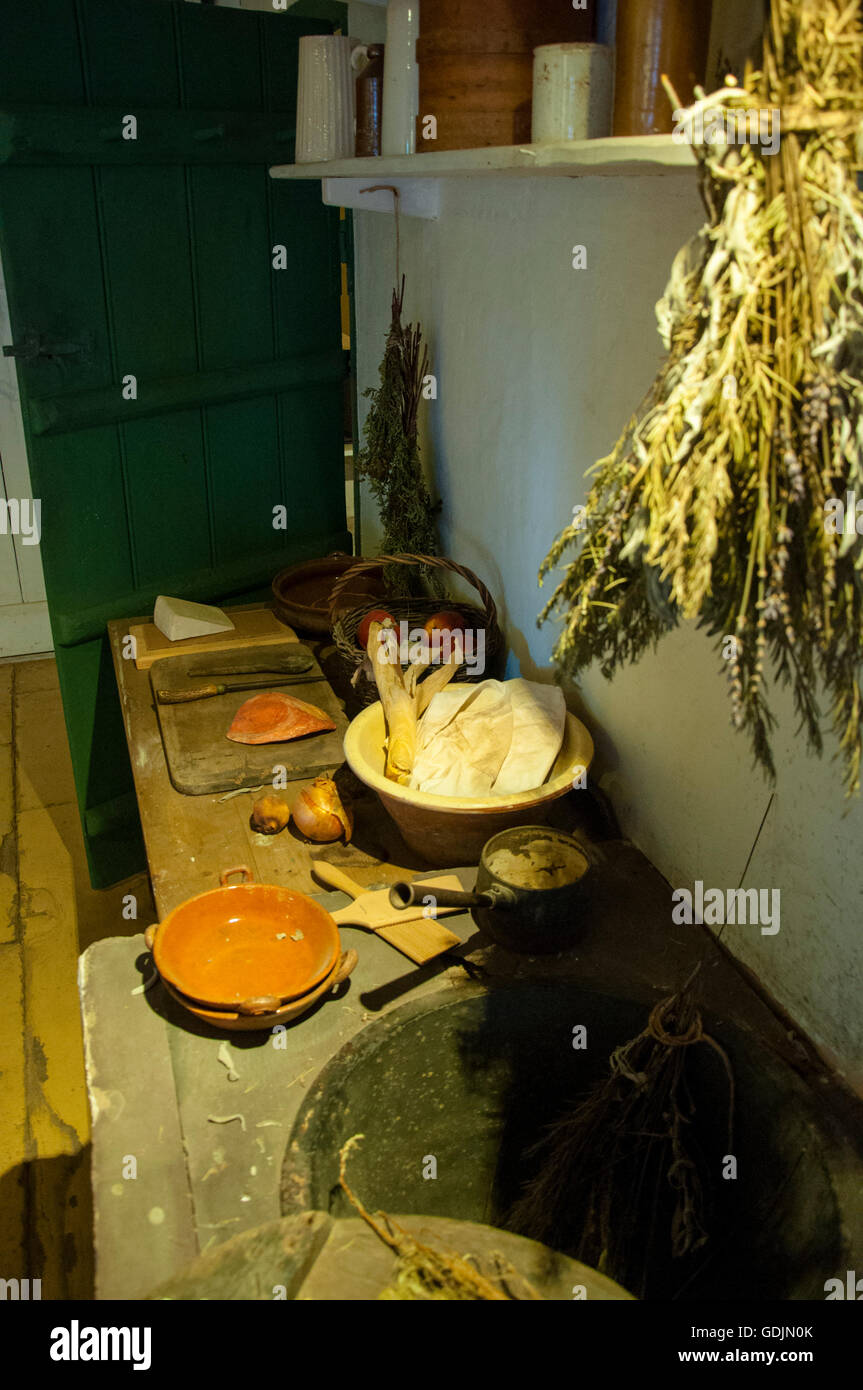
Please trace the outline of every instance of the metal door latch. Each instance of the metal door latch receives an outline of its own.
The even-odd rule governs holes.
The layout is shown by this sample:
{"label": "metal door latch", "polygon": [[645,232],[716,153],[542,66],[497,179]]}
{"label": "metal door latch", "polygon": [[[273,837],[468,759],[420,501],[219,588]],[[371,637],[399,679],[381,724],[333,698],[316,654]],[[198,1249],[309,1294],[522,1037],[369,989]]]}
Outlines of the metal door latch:
{"label": "metal door latch", "polygon": [[83,344],[66,342],[53,342],[43,334],[29,330],[22,341],[2,346],[3,357],[13,357],[23,361],[47,360],[84,354],[85,348]]}

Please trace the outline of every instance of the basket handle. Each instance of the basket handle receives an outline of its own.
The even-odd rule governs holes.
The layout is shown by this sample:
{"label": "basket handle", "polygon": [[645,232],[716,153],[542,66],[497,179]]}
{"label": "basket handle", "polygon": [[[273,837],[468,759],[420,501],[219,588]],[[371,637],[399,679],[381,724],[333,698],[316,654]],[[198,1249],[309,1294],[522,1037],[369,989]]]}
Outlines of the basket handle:
{"label": "basket handle", "polygon": [[497,610],[491,593],[473,571],[445,557],[403,553],[392,555],[383,555],[373,558],[359,559],[355,565],[346,570],[336,582],[329,597],[329,609],[331,626],[335,619],[335,611],[339,596],[350,579],[370,570],[393,563],[408,565],[420,564],[447,570],[463,578],[474,587],[481,599],[489,627],[497,625]]}

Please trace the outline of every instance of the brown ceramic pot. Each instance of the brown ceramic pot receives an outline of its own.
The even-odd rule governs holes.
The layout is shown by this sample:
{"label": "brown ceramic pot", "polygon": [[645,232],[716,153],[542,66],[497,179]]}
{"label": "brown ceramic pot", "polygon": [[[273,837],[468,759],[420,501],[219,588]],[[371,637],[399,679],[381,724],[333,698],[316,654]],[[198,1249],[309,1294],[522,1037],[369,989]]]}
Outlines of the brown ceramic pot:
{"label": "brown ceramic pot", "polygon": [[368,45],[368,63],[361,71],[356,81],[356,122],[355,155],[359,157],[372,157],[381,155],[382,99],[384,68],[384,44]]}
{"label": "brown ceramic pot", "polygon": [[661,82],[661,76],[666,74],[684,104],[692,102],[694,85],[704,83],[713,0],[618,0],[616,42],[615,89],[613,134],[618,137],[668,133],[673,129],[672,106]]}

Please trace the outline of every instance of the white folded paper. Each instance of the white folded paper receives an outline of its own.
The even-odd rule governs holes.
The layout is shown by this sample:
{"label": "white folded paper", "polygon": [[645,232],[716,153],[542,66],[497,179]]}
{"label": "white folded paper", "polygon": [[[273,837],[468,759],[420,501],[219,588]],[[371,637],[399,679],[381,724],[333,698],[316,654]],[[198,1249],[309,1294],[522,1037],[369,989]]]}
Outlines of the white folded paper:
{"label": "white folded paper", "polygon": [[419,725],[418,747],[410,787],[444,796],[477,797],[514,794],[541,786],[561,749],[565,722],[565,701],[560,688],[517,678],[504,682],[488,680],[475,685],[450,685],[433,697]]}

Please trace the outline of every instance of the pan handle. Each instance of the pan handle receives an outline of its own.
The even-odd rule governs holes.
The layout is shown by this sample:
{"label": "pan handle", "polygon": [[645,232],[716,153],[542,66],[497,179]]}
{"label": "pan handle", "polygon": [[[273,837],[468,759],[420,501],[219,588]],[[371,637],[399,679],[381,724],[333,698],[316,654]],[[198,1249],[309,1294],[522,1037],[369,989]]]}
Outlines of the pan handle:
{"label": "pan handle", "polygon": [[251,870],[245,865],[241,865],[229,868],[221,872],[219,879],[220,886],[224,887],[228,878],[235,874],[244,874],[243,883],[254,883],[254,877]]}
{"label": "pan handle", "polygon": [[506,888],[494,886],[483,892],[468,892],[439,888],[429,884],[417,883],[397,882],[390,887],[389,900],[392,906],[400,909],[423,905],[426,898],[431,897],[437,905],[448,907],[477,908],[485,907],[512,906],[516,900],[516,895]]}

